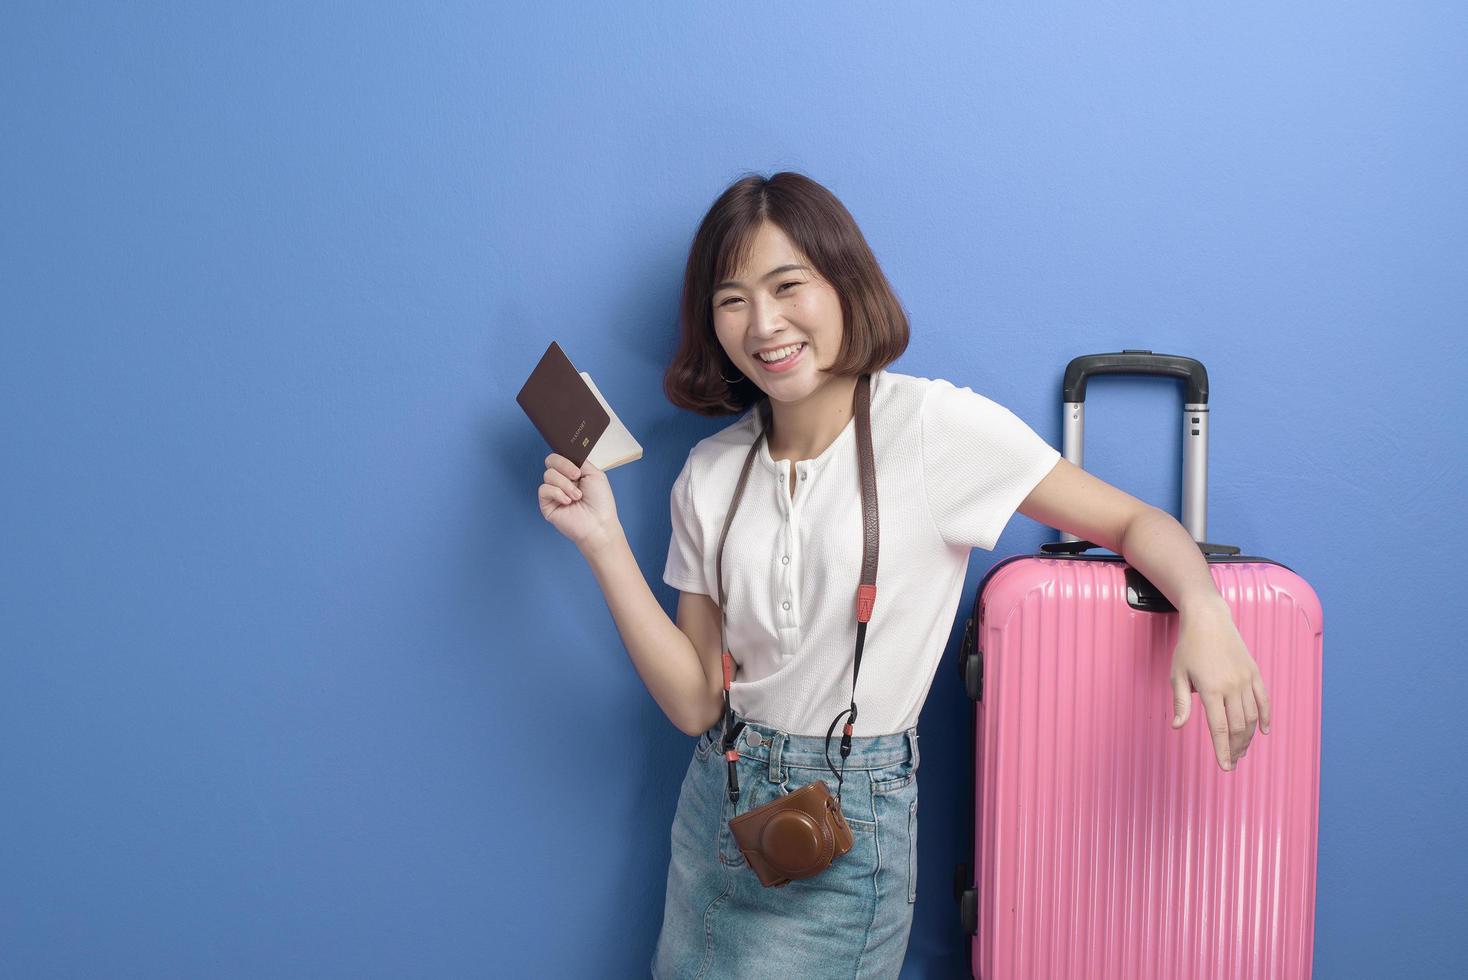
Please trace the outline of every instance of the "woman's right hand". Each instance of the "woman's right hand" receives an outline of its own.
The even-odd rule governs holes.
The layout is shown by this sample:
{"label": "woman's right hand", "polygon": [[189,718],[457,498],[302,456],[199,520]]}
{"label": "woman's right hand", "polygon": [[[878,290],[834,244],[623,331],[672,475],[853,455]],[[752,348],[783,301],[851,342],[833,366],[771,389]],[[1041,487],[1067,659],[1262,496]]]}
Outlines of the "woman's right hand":
{"label": "woman's right hand", "polygon": [[540,509],[544,518],[582,550],[611,538],[620,530],[613,493],[605,473],[588,461],[578,468],[562,455],[553,453],[546,457],[547,468],[538,495]]}

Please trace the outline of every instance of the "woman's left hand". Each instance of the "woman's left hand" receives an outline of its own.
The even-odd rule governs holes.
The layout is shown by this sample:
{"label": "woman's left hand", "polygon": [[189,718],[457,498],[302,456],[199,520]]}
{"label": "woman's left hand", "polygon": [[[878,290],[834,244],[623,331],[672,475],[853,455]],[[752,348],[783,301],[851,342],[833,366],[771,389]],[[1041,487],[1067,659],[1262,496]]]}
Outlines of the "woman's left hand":
{"label": "woman's left hand", "polygon": [[1213,606],[1186,609],[1180,616],[1179,639],[1173,655],[1170,676],[1174,705],[1173,729],[1179,729],[1187,722],[1191,707],[1191,691],[1197,691],[1204,707],[1218,763],[1223,770],[1230,772],[1249,747],[1256,725],[1267,735],[1270,728],[1270,705],[1260,671],[1237,630],[1226,603],[1221,599]]}

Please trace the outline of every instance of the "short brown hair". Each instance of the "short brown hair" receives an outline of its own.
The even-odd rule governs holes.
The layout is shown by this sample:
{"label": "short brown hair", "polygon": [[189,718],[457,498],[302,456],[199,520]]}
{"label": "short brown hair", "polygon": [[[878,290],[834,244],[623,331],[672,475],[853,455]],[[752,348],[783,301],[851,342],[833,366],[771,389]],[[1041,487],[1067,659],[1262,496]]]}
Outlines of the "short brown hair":
{"label": "short brown hair", "polygon": [[756,231],[765,220],[777,225],[838,294],[843,315],[843,341],[830,373],[848,376],[874,372],[896,360],[908,346],[908,319],[858,226],[843,204],[825,187],[801,173],[783,171],[770,177],[749,174],[732,183],[716,200],[700,223],[688,256],[680,307],[680,343],[663,379],[664,394],[676,406],[709,416],[736,415],[767,396],[748,377],[728,385],[720,374],[738,373],[725,355],[713,328],[712,298],[715,284],[729,278],[747,257]]}

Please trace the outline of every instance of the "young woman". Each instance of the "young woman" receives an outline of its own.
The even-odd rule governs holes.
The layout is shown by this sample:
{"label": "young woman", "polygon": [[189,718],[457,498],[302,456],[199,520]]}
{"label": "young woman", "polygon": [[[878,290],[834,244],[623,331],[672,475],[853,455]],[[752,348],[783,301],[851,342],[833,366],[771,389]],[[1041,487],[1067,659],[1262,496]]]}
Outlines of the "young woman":
{"label": "young woman", "polygon": [[[632,661],[651,694],[675,726],[699,740],[682,785],[672,831],[664,919],[652,965],[655,978],[897,977],[905,954],[916,893],[918,718],[954,621],[972,547],[992,549],[1014,511],[1121,553],[1180,609],[1180,636],[1171,671],[1175,728],[1186,722],[1194,689],[1204,702],[1220,766],[1229,770],[1248,747],[1257,720],[1267,733],[1270,710],[1262,680],[1190,534],[1169,515],[1072,466],[1012,412],[966,387],[886,370],[909,341],[907,318],[851,215],[828,190],[803,175],[786,172],[736,181],[712,204],[691,245],[682,294],[680,344],[663,386],[673,404],[709,416],[740,414],[738,421],[693,446],[671,492],[672,535],[663,580],[680,591],[676,626],[663,612],[630,552],[605,473],[552,453],[538,494],[542,515],[576,544],[594,571]],[[840,771],[840,806],[855,843],[818,875],[765,888],[731,837],[728,820],[822,778],[835,793],[828,732],[853,703],[859,706],[849,755]],[[864,535],[854,397],[867,383],[870,439],[878,487],[879,586],[853,691],[856,588],[862,572]],[[726,790],[723,651],[728,648],[736,668],[727,694],[737,739],[737,804]],[[733,520],[725,525],[742,472],[746,477]]]}

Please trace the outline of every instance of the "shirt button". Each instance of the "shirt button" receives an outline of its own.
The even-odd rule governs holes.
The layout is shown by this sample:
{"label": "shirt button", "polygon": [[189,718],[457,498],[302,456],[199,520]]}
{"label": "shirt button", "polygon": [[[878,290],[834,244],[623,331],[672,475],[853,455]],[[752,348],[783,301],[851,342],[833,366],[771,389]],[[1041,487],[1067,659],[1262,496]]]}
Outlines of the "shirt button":
{"label": "shirt button", "polygon": [[786,610],[790,609],[790,604],[787,600],[782,603],[782,608]]}
{"label": "shirt button", "polygon": [[804,471],[800,473],[800,477],[801,481],[806,479],[808,474]]}
{"label": "shirt button", "polygon": [[789,556],[785,554],[781,559],[782,564],[789,564]]}

